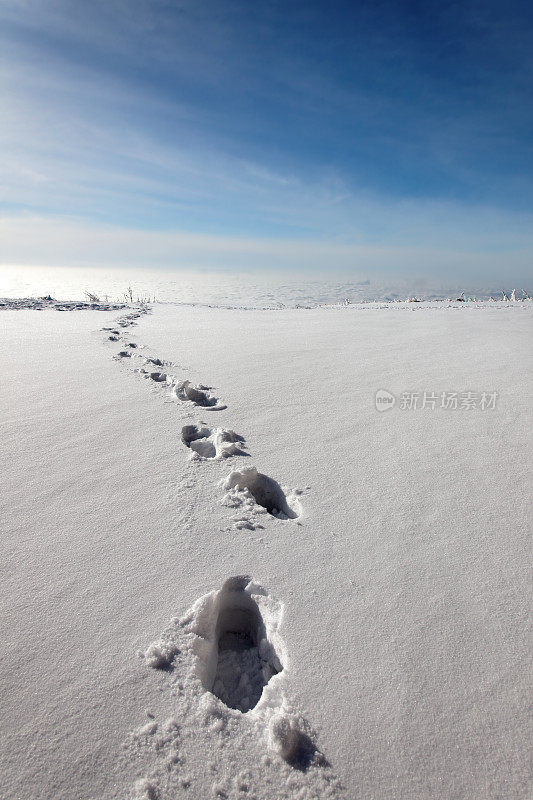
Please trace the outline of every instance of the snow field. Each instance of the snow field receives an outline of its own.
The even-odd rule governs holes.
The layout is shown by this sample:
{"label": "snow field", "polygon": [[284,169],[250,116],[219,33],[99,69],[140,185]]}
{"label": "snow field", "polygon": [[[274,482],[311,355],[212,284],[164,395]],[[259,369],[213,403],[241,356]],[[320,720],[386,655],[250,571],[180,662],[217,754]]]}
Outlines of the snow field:
{"label": "snow field", "polygon": [[[118,321],[109,313],[110,332],[94,333],[105,313],[87,312],[92,320],[20,311],[5,320],[4,451],[11,467],[4,475],[6,573],[3,580],[4,624],[2,767],[7,797],[266,798],[479,798],[528,796],[525,733],[528,431],[527,339],[532,323],[528,309],[428,309],[319,309],[315,311],[255,312],[165,308]],[[497,390],[496,412],[376,411],[372,398],[376,390],[449,390]],[[197,417],[220,403],[216,426]],[[176,392],[185,382],[199,393]]]}

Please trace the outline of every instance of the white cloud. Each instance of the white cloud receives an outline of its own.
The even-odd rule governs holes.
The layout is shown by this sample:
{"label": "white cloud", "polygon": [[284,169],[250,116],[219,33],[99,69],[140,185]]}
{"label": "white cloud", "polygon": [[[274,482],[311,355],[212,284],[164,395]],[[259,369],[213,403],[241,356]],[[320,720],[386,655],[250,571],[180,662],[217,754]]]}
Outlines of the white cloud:
{"label": "white cloud", "polygon": [[4,218],[0,222],[0,263],[7,265],[122,267],[193,269],[218,269],[239,271],[280,269],[293,270],[397,274],[405,276],[435,276],[459,281],[466,276],[488,282],[496,279],[504,272],[507,281],[519,283],[528,275],[530,260],[527,251],[480,253],[454,249],[406,246],[398,247],[374,245],[338,244],[330,242],[200,235],[177,231],[158,232],[127,229],[64,218],[48,218],[25,216]]}

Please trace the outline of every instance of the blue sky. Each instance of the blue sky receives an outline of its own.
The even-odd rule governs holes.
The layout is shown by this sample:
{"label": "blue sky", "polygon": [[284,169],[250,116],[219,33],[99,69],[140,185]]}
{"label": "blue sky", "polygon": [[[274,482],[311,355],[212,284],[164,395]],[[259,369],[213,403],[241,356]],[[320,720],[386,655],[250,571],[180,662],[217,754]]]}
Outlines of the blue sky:
{"label": "blue sky", "polygon": [[[237,248],[244,266],[399,272],[461,276],[528,277],[532,256],[533,9],[527,2],[349,2],[154,0],[5,0],[0,5],[1,101],[1,261],[12,263],[80,263],[107,266],[141,257],[146,266],[231,268]],[[137,244],[128,250],[128,231]]]}

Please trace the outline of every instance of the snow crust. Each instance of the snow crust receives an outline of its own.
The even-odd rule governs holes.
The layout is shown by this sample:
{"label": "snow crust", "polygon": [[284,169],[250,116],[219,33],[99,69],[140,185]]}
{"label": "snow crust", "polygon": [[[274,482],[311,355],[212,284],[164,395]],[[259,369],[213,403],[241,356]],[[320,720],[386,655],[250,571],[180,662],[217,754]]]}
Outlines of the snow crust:
{"label": "snow crust", "polygon": [[[531,304],[495,307],[418,305],[254,311],[178,307],[58,314],[53,310],[1,311],[2,515],[0,713],[2,796],[8,798],[243,798],[445,798],[526,798],[531,790],[527,747],[529,487],[531,459]],[[499,400],[491,411],[431,408],[376,410],[376,391],[401,392],[495,391]],[[175,392],[185,382],[227,407],[203,419],[207,407]]]}

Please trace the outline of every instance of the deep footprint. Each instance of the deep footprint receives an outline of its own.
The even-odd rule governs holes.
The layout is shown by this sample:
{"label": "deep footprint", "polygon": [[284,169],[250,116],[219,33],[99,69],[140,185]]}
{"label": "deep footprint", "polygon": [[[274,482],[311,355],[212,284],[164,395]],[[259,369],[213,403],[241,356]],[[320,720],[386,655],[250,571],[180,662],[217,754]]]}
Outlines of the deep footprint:
{"label": "deep footprint", "polygon": [[[242,723],[243,734],[260,736],[270,750],[292,767],[305,773],[310,767],[330,768],[327,760],[316,746],[314,733],[306,721],[286,699],[284,673],[287,657],[280,631],[283,617],[283,604],[247,576],[234,576],[225,581],[221,588],[203,595],[179,618],[175,617],[163,635],[149,646],[142,656],[147,667],[169,673],[171,684],[176,690],[173,702],[187,714],[189,709],[198,709],[192,731],[195,741],[198,734],[197,721],[203,721],[210,731],[236,732]],[[343,795],[313,793],[313,797],[344,797]],[[166,739],[161,742],[163,755]]]}
{"label": "deep footprint", "polygon": [[210,691],[227,706],[245,713],[254,708],[260,700],[264,688],[273,676],[282,671],[282,665],[270,639],[258,605],[247,589],[251,579],[239,576],[228,580],[215,597],[212,622],[214,626],[213,649],[210,659],[210,669],[204,672],[203,679],[204,688]]}
{"label": "deep footprint", "polygon": [[223,458],[238,454],[245,455],[242,449],[243,437],[236,434],[232,431],[221,428],[212,429],[207,426],[201,424],[199,425],[185,425],[182,429],[182,441],[188,447],[199,457],[204,458]]}
{"label": "deep footprint", "polygon": [[183,401],[191,401],[196,405],[204,408],[207,410],[222,410],[228,407],[219,403],[218,399],[207,392],[209,387],[199,386],[195,386],[188,380],[178,384],[175,389],[175,393],[178,398]]}
{"label": "deep footprint", "polygon": [[280,485],[273,479],[259,472],[254,466],[230,473],[224,484],[224,488],[229,491],[248,492],[259,506],[263,507],[270,514],[280,519],[295,519],[299,517],[299,513],[288,505],[287,498]]}

